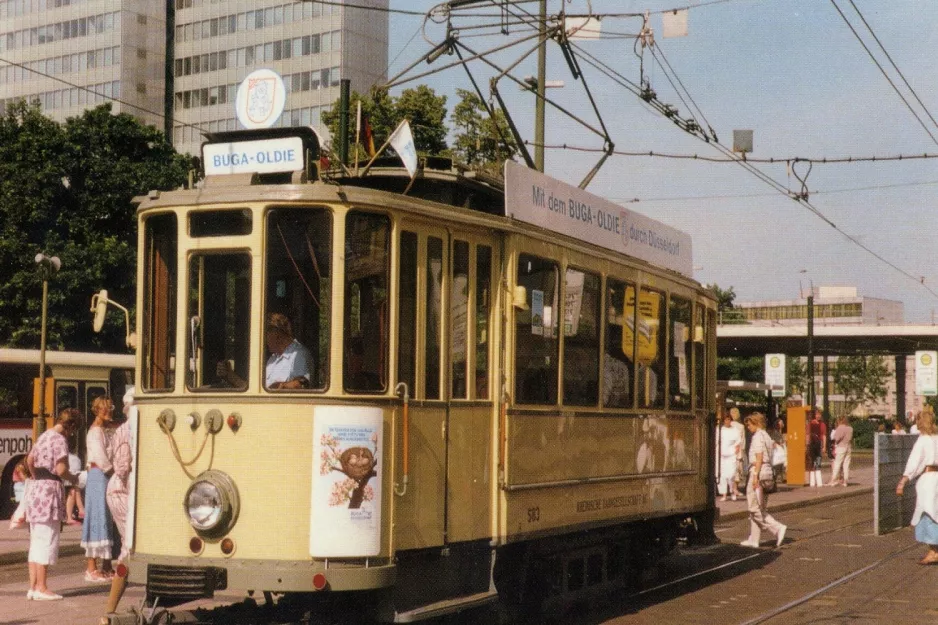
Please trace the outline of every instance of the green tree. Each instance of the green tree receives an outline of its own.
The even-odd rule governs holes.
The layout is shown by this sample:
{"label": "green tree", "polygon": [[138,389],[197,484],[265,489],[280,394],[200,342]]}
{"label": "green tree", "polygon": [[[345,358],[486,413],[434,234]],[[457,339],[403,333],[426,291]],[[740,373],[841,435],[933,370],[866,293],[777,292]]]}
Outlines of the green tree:
{"label": "green tree", "polygon": [[[445,119],[447,115],[446,96],[437,96],[432,88],[423,85],[405,90],[397,97],[390,96],[386,91],[377,91],[368,96],[353,92],[350,97],[350,110],[347,129],[351,144],[349,154],[353,158],[356,138],[355,131],[357,102],[361,101],[362,111],[372,129],[376,150],[384,142],[403,119],[408,119],[412,130],[417,151],[422,155],[440,155],[447,152]],[[338,137],[340,125],[339,100],[331,108],[322,113],[322,122],[328,129],[333,139],[326,146],[336,152],[334,143]],[[359,139],[359,155],[365,154],[364,137]]]}
{"label": "green tree", "polygon": [[718,321],[722,324],[742,324],[747,323],[741,312],[735,308],[735,299],[736,295],[733,287],[724,290],[714,283],[705,286],[711,292],[718,304]]}
{"label": "green tree", "polygon": [[502,110],[496,107],[494,120],[489,114],[483,102],[475,92],[461,89],[456,89],[460,100],[454,108],[451,119],[456,131],[453,147],[454,156],[470,166],[493,170],[499,170],[506,159],[511,158],[518,150],[509,129],[507,121]]}
{"label": "green tree", "polygon": [[39,347],[41,307],[41,285],[33,259],[38,251],[61,258],[62,268],[49,283],[48,348],[79,350],[123,349],[123,317],[105,325],[105,332],[98,336],[91,331],[89,307],[91,293],[106,287],[116,300],[130,306],[135,302],[136,251],[136,211],[131,198],[154,189],[167,190],[185,182],[191,160],[174,152],[161,133],[125,114],[112,115],[110,105],[104,105],[60,124],[44,117],[37,106],[18,103],[9,107],[0,121],[0,345]]}
{"label": "green tree", "polygon": [[891,375],[884,357],[876,355],[866,356],[840,356],[832,370],[832,378],[835,385],[845,397],[847,413],[852,412],[857,406],[869,401],[880,400],[886,397],[887,383]]}

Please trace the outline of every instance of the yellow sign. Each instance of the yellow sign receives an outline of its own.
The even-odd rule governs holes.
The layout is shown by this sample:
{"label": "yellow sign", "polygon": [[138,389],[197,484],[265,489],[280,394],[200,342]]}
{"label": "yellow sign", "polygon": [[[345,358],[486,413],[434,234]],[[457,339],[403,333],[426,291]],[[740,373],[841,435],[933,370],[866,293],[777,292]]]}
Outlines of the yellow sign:
{"label": "yellow sign", "polygon": [[622,336],[622,352],[631,359],[646,365],[655,361],[658,356],[659,313],[661,302],[660,294],[644,290],[640,292],[638,302],[637,337],[637,358],[633,358],[633,344],[635,336],[635,288],[630,286],[626,290],[623,315],[624,321]]}
{"label": "yellow sign", "polygon": [[[55,408],[55,379],[50,377],[45,379],[45,412],[47,415],[52,413]],[[34,415],[39,415],[40,395],[40,378],[36,377],[33,383],[33,405],[32,410]]]}

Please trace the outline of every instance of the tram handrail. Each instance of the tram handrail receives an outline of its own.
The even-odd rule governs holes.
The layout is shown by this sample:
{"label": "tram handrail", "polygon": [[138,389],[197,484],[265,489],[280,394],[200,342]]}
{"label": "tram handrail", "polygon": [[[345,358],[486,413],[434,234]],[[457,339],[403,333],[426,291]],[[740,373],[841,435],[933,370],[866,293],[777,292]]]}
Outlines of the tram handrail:
{"label": "tram handrail", "polygon": [[400,484],[395,483],[394,488],[395,495],[404,496],[407,491],[409,476],[409,392],[407,384],[403,382],[399,382],[395,388],[395,393],[401,396],[403,405],[402,410],[402,436],[403,440],[402,449],[402,476]]}

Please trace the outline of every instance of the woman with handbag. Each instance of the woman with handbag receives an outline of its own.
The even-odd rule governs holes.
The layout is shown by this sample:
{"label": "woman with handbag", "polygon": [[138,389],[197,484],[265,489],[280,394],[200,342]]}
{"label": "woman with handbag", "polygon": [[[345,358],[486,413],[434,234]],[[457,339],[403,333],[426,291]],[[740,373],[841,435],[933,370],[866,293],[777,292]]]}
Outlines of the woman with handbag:
{"label": "woman with handbag", "polygon": [[760,544],[761,530],[766,529],[776,534],[776,546],[780,547],[783,543],[787,527],[767,513],[768,494],[775,491],[775,479],[771,464],[771,460],[774,443],[765,429],[767,421],[762,413],[755,412],[745,417],[745,425],[751,434],[749,453],[750,472],[747,488],[747,500],[750,522],[750,533],[748,538],[741,543],[742,546],[759,548]]}

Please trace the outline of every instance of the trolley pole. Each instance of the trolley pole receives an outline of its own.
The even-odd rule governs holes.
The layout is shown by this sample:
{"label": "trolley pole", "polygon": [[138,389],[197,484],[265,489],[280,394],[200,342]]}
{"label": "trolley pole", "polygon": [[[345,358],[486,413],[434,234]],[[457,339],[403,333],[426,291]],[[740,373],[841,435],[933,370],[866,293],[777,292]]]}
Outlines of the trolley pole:
{"label": "trolley pole", "polygon": [[37,436],[46,430],[46,412],[47,408],[45,399],[46,392],[45,357],[46,350],[47,330],[48,283],[53,274],[58,271],[61,266],[61,262],[58,257],[48,257],[40,252],[35,258],[42,283],[41,336],[39,370],[39,392],[38,413],[36,417],[36,432]]}
{"label": "trolley pole", "polygon": [[546,47],[546,37],[547,27],[546,23],[547,15],[547,0],[540,0],[539,17],[538,23],[539,27],[540,44],[538,48],[537,89],[535,117],[535,169],[540,172],[545,172],[544,152],[545,132]]}

